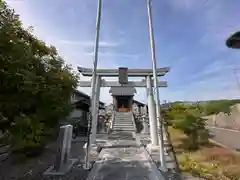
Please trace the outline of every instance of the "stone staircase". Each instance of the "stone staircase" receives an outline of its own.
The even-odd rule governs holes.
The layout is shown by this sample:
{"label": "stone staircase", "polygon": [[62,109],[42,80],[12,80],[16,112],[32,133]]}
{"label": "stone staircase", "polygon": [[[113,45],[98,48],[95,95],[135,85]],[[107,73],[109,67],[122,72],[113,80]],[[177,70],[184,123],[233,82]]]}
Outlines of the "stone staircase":
{"label": "stone staircase", "polygon": [[133,123],[133,119],[132,119],[133,117],[132,112],[115,112],[115,117],[113,123],[112,130],[115,131],[130,131],[135,132],[135,127]]}

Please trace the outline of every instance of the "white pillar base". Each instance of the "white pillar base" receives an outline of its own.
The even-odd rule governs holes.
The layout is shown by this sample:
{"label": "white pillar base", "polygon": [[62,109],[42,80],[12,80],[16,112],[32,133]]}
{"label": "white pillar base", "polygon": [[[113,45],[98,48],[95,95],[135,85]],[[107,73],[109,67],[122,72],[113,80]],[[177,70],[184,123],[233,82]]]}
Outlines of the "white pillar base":
{"label": "white pillar base", "polygon": [[[159,145],[155,145],[149,144],[147,146],[147,151],[150,153],[148,154],[155,153],[159,154],[160,150],[160,146]],[[159,169],[164,172],[167,172],[169,170],[166,168],[164,168],[160,166]],[[165,157],[169,155],[168,154],[165,150],[164,152],[164,155]],[[157,160],[161,163],[159,159]]]}
{"label": "white pillar base", "polygon": [[146,77],[147,87],[148,104],[149,115],[148,113],[149,117],[150,130],[150,134],[151,140],[153,145],[157,145],[159,144],[158,139],[157,124],[156,111],[154,99],[152,87],[151,81],[151,77],[149,76]]}
{"label": "white pillar base", "polygon": [[89,161],[88,163],[84,163],[83,168],[85,170],[90,170],[92,167],[92,165]]}
{"label": "white pillar base", "polygon": [[148,143],[147,148],[150,153],[153,152],[159,151],[160,146],[158,145],[149,144]]}

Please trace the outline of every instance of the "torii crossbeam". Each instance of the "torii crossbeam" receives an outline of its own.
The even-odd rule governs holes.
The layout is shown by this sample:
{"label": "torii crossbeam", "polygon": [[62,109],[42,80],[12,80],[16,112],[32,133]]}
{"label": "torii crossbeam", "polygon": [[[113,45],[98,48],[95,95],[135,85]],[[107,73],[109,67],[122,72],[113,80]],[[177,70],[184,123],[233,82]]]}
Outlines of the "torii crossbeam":
{"label": "torii crossbeam", "polygon": [[[152,69],[128,69],[128,76],[131,77],[140,77],[153,76],[153,72]],[[107,77],[118,77],[119,75],[119,69],[97,69],[96,72],[97,75]],[[78,67],[78,71],[84,76],[92,76],[93,74],[93,70],[89,68]],[[157,76],[163,76],[170,71],[170,69],[169,67],[165,67],[163,68],[159,68],[155,71],[157,72]]]}
{"label": "torii crossbeam", "polygon": [[[103,79],[102,78],[100,87],[124,87],[122,86],[127,87],[147,87],[147,84],[145,79],[144,79],[141,81],[129,81],[128,84],[125,84],[123,85],[116,81],[106,81]],[[79,83],[81,87],[91,87],[91,81],[80,81]],[[165,81],[161,81],[159,82],[158,83],[158,87],[167,87],[168,85],[169,84]],[[154,82],[150,83],[153,84],[153,83]]]}

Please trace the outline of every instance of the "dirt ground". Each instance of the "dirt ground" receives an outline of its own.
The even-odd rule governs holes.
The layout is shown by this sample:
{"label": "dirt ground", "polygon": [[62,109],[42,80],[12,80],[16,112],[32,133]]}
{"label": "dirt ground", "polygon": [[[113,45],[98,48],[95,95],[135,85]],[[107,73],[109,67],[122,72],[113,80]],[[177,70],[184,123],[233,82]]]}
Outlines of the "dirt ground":
{"label": "dirt ground", "polygon": [[50,167],[54,163],[56,156],[56,143],[53,143],[49,145],[41,156],[34,158],[29,158],[11,155],[9,159],[6,160],[0,164],[0,180],[59,180],[57,179],[66,180],[82,180],[86,179],[88,172],[82,169],[82,162],[84,158],[84,154],[83,149],[84,142],[73,142],[72,145],[71,151],[71,155],[73,158],[77,158],[79,161],[75,164],[70,172],[65,175],[60,177],[52,176],[44,176],[43,174],[46,169]]}
{"label": "dirt ground", "polygon": [[240,180],[240,153],[231,151],[230,149],[225,148],[213,143],[207,145],[202,147],[196,151],[191,151],[191,152],[187,150],[182,148],[181,144],[182,144],[184,139],[186,138],[184,134],[178,130],[172,128],[168,128],[171,136],[171,139],[175,148],[176,154],[181,168],[184,173],[192,175],[196,177],[202,177],[207,180]]}

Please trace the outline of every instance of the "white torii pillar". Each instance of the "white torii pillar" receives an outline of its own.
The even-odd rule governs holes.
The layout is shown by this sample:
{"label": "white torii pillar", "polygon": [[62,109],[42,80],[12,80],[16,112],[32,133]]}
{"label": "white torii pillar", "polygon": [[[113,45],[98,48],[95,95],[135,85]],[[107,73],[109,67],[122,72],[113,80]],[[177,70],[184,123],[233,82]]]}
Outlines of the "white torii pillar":
{"label": "white torii pillar", "polygon": [[92,111],[92,118],[93,116],[92,122],[93,120],[92,125],[93,125],[92,128],[92,142],[90,143],[95,143],[96,138],[97,126],[98,120],[99,104],[100,95],[101,83],[101,77],[97,75],[96,80],[96,85],[95,92],[94,103],[92,107],[93,108]]}
{"label": "white torii pillar", "polygon": [[147,90],[148,104],[149,117],[150,131],[151,141],[152,145],[157,146],[158,144],[158,140],[157,127],[156,110],[154,100],[152,86],[151,81],[151,77],[149,76],[146,77],[147,86]]}

